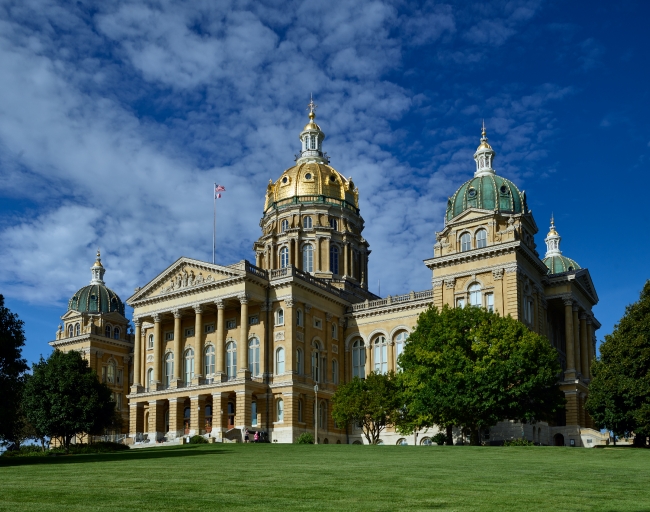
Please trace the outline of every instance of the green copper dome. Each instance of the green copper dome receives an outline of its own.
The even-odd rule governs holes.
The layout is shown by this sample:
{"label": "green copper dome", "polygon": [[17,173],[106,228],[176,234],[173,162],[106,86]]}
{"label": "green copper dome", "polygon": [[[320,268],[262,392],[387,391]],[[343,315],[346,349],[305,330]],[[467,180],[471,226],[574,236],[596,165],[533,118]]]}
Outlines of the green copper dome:
{"label": "green copper dome", "polygon": [[117,294],[103,284],[89,284],[77,291],[69,301],[68,310],[73,310],[82,312],[99,313],[118,312],[124,316],[125,312],[125,308],[123,303]]}
{"label": "green copper dome", "polygon": [[557,274],[581,269],[581,267],[572,259],[560,254],[546,257],[542,260],[549,270],[549,274]]}
{"label": "green copper dome", "polygon": [[464,183],[448,201],[445,220],[449,221],[468,209],[473,208],[497,211],[510,214],[526,213],[527,209],[525,192],[520,192],[514,183],[493,173],[488,173],[475,177]]}

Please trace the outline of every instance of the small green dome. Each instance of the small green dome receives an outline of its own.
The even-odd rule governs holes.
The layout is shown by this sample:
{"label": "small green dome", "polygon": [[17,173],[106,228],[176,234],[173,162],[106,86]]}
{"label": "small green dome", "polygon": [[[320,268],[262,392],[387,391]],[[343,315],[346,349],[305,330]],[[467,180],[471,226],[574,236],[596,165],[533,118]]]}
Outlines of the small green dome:
{"label": "small green dome", "polygon": [[103,284],[90,284],[77,291],[69,301],[68,310],[73,310],[81,312],[100,313],[118,312],[124,316],[125,312],[124,304],[117,294]]}
{"label": "small green dome", "polygon": [[445,220],[449,221],[468,209],[475,208],[498,211],[511,214],[525,213],[528,211],[525,193],[520,191],[513,182],[493,173],[488,173],[475,177],[464,183],[448,201]]}
{"label": "small green dome", "polygon": [[581,268],[576,261],[563,255],[559,254],[559,255],[548,256],[543,259],[544,264],[546,265],[549,270],[549,274],[557,274],[571,271],[580,270]]}

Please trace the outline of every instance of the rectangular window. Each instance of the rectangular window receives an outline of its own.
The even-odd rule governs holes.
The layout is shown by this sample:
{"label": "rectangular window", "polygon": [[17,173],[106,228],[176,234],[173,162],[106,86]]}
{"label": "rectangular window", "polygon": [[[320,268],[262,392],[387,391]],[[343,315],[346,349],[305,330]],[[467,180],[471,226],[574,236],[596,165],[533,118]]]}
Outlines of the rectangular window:
{"label": "rectangular window", "polygon": [[257,404],[254,400],[251,405],[251,426],[257,426],[258,423]]}
{"label": "rectangular window", "polygon": [[492,293],[488,293],[485,295],[486,301],[486,307],[487,311],[492,312],[494,312],[494,294]]}
{"label": "rectangular window", "polygon": [[457,307],[462,308],[465,306],[465,299],[463,298],[458,298],[457,301]]}
{"label": "rectangular window", "polygon": [[332,322],[331,327],[331,333],[332,339],[338,339],[338,325],[334,322]]}
{"label": "rectangular window", "polygon": [[204,333],[207,334],[215,332],[215,325],[214,323],[204,324]]}
{"label": "rectangular window", "polygon": [[314,317],[313,320],[313,327],[317,329],[322,329],[322,320],[319,318]]}
{"label": "rectangular window", "polygon": [[165,341],[173,341],[174,339],[174,332],[172,331],[167,331],[166,333],[165,331],[164,337]]}
{"label": "rectangular window", "polygon": [[236,327],[236,319],[226,320],[226,329],[230,329],[229,330],[237,328]]}
{"label": "rectangular window", "polygon": [[249,316],[249,325],[255,325],[259,324],[259,319],[258,315],[252,315],[254,316]]}
{"label": "rectangular window", "polygon": [[195,328],[193,327],[189,328],[186,328],[184,332],[185,333],[185,337],[193,337],[195,333]]}

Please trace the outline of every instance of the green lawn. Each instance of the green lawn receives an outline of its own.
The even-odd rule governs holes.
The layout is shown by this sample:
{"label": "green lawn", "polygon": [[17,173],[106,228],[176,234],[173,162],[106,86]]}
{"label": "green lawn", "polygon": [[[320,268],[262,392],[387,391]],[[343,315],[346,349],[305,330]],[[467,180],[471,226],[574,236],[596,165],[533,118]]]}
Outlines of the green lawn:
{"label": "green lawn", "polygon": [[299,510],[312,511],[341,510],[496,510],[500,511],[563,510],[650,511],[650,450],[618,449],[467,447],[418,447],[338,445],[255,445],[215,444],[132,450],[116,454],[86,455],[40,458],[0,458],[0,510],[29,511],[95,510],[180,511],[205,510]]}

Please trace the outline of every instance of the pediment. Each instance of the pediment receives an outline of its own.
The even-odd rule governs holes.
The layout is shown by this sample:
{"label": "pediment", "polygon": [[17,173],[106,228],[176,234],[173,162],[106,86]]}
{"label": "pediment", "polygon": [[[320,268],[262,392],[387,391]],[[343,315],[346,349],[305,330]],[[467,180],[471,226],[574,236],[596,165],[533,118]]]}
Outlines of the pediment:
{"label": "pediment", "polygon": [[459,224],[478,219],[482,219],[488,216],[494,216],[495,212],[492,210],[481,209],[475,208],[471,208],[464,211],[453,219],[452,221],[448,223],[446,227],[452,227]]}
{"label": "pediment", "polygon": [[590,275],[588,269],[582,269],[576,273],[576,280],[585,291],[585,292],[589,294],[594,302],[594,304],[598,303],[599,299],[595,289],[595,287]]}
{"label": "pediment", "polygon": [[245,271],[241,270],[182,257],[171,265],[148,283],[127,300],[128,304],[137,301],[162,295],[181,290],[188,290],[219,281],[226,280],[244,275]]}

